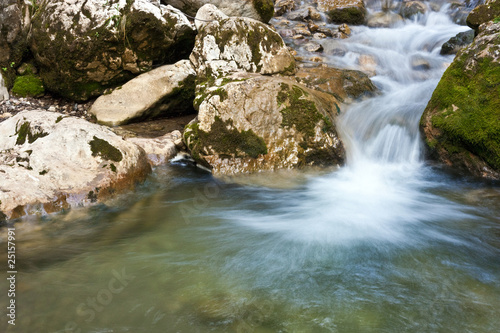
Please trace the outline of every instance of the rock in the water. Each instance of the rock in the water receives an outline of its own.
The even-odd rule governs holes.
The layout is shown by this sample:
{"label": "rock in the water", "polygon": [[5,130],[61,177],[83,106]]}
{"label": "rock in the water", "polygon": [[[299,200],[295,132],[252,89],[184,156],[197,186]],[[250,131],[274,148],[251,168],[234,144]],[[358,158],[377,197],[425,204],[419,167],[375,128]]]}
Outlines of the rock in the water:
{"label": "rock in the water", "polygon": [[275,3],[274,7],[275,11],[275,16],[281,16],[287,12],[291,11],[295,9],[295,1],[293,0],[277,0]]}
{"label": "rock in the water", "polygon": [[420,1],[415,1],[411,0],[413,1],[405,1],[402,3],[401,10],[401,16],[405,18],[410,18],[413,16],[420,14],[425,14],[427,11],[427,7],[424,2]]}
{"label": "rock in the water", "polygon": [[500,23],[491,22],[481,25],[481,32],[470,45],[461,49],[442,77],[427,106],[421,120],[421,128],[426,140],[431,156],[457,169],[464,170],[474,175],[491,178],[500,179],[500,95],[498,85],[500,81]]}
{"label": "rock in the water", "polygon": [[8,100],[10,96],[9,95],[7,88],[6,88],[4,79],[2,73],[0,73],[0,101],[7,100]]}
{"label": "rock in the water", "polygon": [[500,17],[500,1],[496,0],[486,0],[484,4],[480,5],[473,9],[467,17],[466,22],[468,26],[475,30],[476,34],[479,33],[479,28],[481,24],[488,22],[496,18]]}
{"label": "rock in the water", "polygon": [[171,65],[166,65],[140,75],[116,89],[110,94],[100,96],[90,108],[89,113],[95,116],[99,123],[112,126],[125,124],[135,120],[142,120],[172,114],[179,114],[192,111],[192,103],[194,99],[196,71],[188,60],[183,60]]}
{"label": "rock in the water", "polygon": [[283,77],[271,77],[253,74],[239,73],[216,81],[213,86],[200,89],[197,97],[199,110],[198,121],[187,126],[184,133],[184,141],[197,161],[211,168],[214,174],[229,174],[255,172],[263,170],[288,169],[312,165],[322,166],[343,164],[345,156],[344,149],[335,129],[334,120],[339,111],[338,102],[332,95],[309,89],[293,80]]}
{"label": "rock in the water", "polygon": [[151,169],[144,151],[136,145],[125,141],[107,128],[81,119],[47,111],[24,111],[0,124],[0,211],[8,218],[15,218],[26,215],[51,213],[77,205],[99,201],[120,190],[131,187],[138,181],[144,179]]}
{"label": "rock in the water", "polygon": [[390,11],[386,12],[378,12],[368,16],[367,19],[367,26],[372,27],[390,27],[398,23],[403,21],[403,19],[400,15]]}
{"label": "rock in the water", "polygon": [[459,33],[443,44],[440,53],[442,55],[446,55],[455,54],[463,47],[473,42],[474,36],[474,31],[472,30]]}
{"label": "rock in the water", "polygon": [[31,48],[39,67],[41,76],[47,89],[70,99],[83,100],[100,95],[107,87],[114,87],[141,73],[151,70],[154,65],[170,63],[187,57],[194,42],[195,28],[180,11],[170,6],[159,5],[155,6],[152,2],[145,0],[126,1],[122,0],[98,1],[75,0],[69,1],[49,0],[42,3],[32,22]]}
{"label": "rock in the water", "polygon": [[267,23],[274,15],[274,0],[161,0],[162,3],[171,5],[189,15],[194,16],[201,7],[207,4],[211,4],[217,7],[228,16],[245,17],[253,18],[262,22]]}
{"label": "rock in the water", "polygon": [[318,10],[325,12],[334,23],[345,23],[349,24],[358,25],[363,24],[365,19],[366,13],[366,9],[363,0],[317,0]]}
{"label": "rock in the water", "polygon": [[177,152],[176,143],[177,141],[182,139],[182,135],[180,131],[176,130],[163,136],[155,138],[139,138],[137,137],[127,138],[126,141],[133,143],[142,148],[146,152],[149,162],[153,166],[157,166],[165,163],[176,156]]}
{"label": "rock in the water", "polygon": [[361,71],[340,69],[325,67],[317,67],[315,68],[301,68],[295,75],[296,80],[309,88],[321,91],[332,95],[339,101],[346,103],[365,97],[371,97],[376,94],[377,89],[367,75]]}
{"label": "rock in the water", "polygon": [[[235,17],[228,17],[208,23],[201,28],[196,37],[195,46],[189,58],[194,65],[200,77],[216,77],[237,71],[254,72],[264,74],[273,74],[277,73],[292,74],[295,69],[295,61],[293,57],[279,34],[268,26],[258,21],[249,18]],[[223,14],[217,14],[217,9],[211,5],[205,5],[199,12],[214,11],[213,17],[223,17]]]}
{"label": "rock in the water", "polygon": [[323,50],[323,46],[316,42],[312,41],[310,42],[309,42],[304,45],[304,49],[308,52],[322,52]]}

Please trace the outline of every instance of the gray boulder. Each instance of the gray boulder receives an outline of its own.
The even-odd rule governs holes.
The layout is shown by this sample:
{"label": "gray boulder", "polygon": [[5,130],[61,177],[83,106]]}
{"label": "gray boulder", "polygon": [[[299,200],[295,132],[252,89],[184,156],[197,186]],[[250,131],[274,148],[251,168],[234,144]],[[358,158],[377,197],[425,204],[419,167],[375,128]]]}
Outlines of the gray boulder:
{"label": "gray boulder", "polygon": [[103,95],[98,98],[90,108],[89,113],[95,116],[99,123],[111,126],[123,125],[132,121],[142,120],[172,114],[176,115],[191,111],[194,98],[196,73],[189,60],[183,60],[171,65],[166,65],[140,75],[114,90],[111,94]]}
{"label": "gray boulder", "polygon": [[31,49],[39,66],[41,76],[47,89],[65,97],[76,100],[83,100],[102,94],[106,88],[114,87],[141,73],[151,70],[154,65],[171,63],[186,57],[194,44],[195,29],[186,17],[178,10],[170,6],[156,5],[146,0],[122,1],[112,0],[108,1],[82,0],[63,1],[59,0],[49,0],[42,3],[32,22]]}

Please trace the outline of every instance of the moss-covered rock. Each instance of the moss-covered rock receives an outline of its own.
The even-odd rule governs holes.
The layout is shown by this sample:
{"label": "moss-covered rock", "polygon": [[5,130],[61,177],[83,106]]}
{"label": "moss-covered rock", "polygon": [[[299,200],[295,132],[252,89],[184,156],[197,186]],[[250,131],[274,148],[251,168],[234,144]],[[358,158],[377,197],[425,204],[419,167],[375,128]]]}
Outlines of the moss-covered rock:
{"label": "moss-covered rock", "polygon": [[158,64],[171,63],[186,57],[194,44],[195,28],[181,12],[170,6],[155,6],[152,2],[144,0],[74,1],[50,0],[42,3],[32,21],[32,29],[31,48],[40,69],[40,75],[47,89],[62,96],[76,100],[84,100],[101,94],[105,89],[116,86],[139,74],[150,70]]}
{"label": "moss-covered rock", "polygon": [[462,49],[446,71],[433,94],[421,120],[421,127],[432,156],[449,165],[477,176],[493,178],[500,178],[500,30],[500,23],[491,22],[482,25],[481,32],[474,40],[472,44]]}
{"label": "moss-covered rock", "polygon": [[338,24],[345,23],[355,25],[359,25],[364,23],[366,14],[366,9],[363,0],[317,0],[318,10],[326,13],[333,22]]}
{"label": "moss-covered rock", "polygon": [[273,16],[274,12],[274,4],[273,0],[162,0],[161,2],[165,4],[171,5],[181,10],[188,15],[195,16],[197,12],[203,5],[208,4],[214,5],[224,13],[229,16],[242,17],[246,17],[258,20],[267,24]]}
{"label": "moss-covered rock", "polygon": [[473,9],[467,17],[466,22],[468,26],[475,30],[476,34],[478,34],[480,25],[487,22],[491,21],[500,16],[500,0],[486,0],[484,4],[480,5]]}
{"label": "moss-covered rock", "polygon": [[290,79],[279,77],[269,77],[256,74],[237,73],[227,77],[216,79],[212,85],[199,85],[195,104],[199,110],[198,120],[188,125],[184,133],[184,140],[194,159],[213,170],[213,174],[229,174],[311,166],[341,165],[344,160],[344,149],[335,129],[334,120],[340,109],[338,100],[330,94],[312,90]]}
{"label": "moss-covered rock", "polygon": [[208,18],[212,18],[213,22],[200,24],[194,48],[191,54],[190,59],[194,65],[200,77],[208,79],[239,71],[266,74],[293,74],[295,70],[295,61],[279,34],[268,26],[251,18],[228,17],[211,5],[205,5],[198,11],[197,18],[204,21]]}
{"label": "moss-covered rock", "polygon": [[39,97],[44,95],[45,89],[42,81],[39,77],[32,74],[28,74],[30,75],[18,76],[14,82],[12,90],[12,94],[22,97]]}

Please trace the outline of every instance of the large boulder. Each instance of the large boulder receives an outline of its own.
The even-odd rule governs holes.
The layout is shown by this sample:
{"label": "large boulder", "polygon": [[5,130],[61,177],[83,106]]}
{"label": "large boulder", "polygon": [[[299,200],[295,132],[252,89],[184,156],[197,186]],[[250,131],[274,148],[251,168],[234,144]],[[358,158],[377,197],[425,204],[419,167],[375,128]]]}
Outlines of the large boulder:
{"label": "large boulder", "polygon": [[491,22],[481,25],[479,34],[470,45],[460,50],[440,81],[421,119],[421,128],[424,135],[432,157],[458,169],[464,170],[477,176],[500,179],[500,92],[499,88],[500,76],[500,23]]}
{"label": "large boulder", "polygon": [[366,13],[366,9],[363,0],[316,0],[317,4],[319,10],[326,13],[333,22],[339,24],[344,23],[356,25],[364,24]]}
{"label": "large boulder", "polygon": [[102,200],[115,192],[131,187],[138,181],[142,180],[151,170],[145,151],[135,144],[125,141],[106,127],[90,123],[79,118],[66,116],[54,112],[40,111],[24,111],[0,124],[0,218],[8,219],[20,217],[25,215],[50,213],[78,205]]}
{"label": "large boulder", "polygon": [[31,24],[31,16],[34,9],[33,5],[35,1],[9,0],[2,0],[0,3],[0,67],[5,77],[7,86],[11,88],[15,75],[15,68],[20,65],[23,57],[27,50],[27,37]]}
{"label": "large boulder", "polygon": [[478,30],[481,24],[488,22],[500,16],[500,0],[486,0],[484,4],[480,5],[473,9],[467,17],[466,22],[468,26],[475,30],[476,34],[479,32]]}
{"label": "large boulder", "polygon": [[111,126],[122,125],[134,121],[154,118],[158,116],[178,115],[193,110],[192,105],[194,98],[196,73],[189,60],[183,60],[171,65],[165,65],[140,75],[114,90],[111,94],[101,95],[94,103],[88,112],[97,118],[99,123]]}
{"label": "large boulder", "polygon": [[161,0],[162,3],[168,4],[183,11],[185,13],[189,15],[194,16],[200,8],[206,4],[211,4],[217,7],[228,16],[247,17],[255,19],[260,21],[266,23],[274,16],[274,4],[273,0]]}
{"label": "large boulder", "polygon": [[336,115],[340,111],[337,100],[332,95],[310,89],[289,78],[283,77],[273,77],[239,72],[224,78],[217,79],[213,85],[199,90],[195,104],[199,110],[198,120],[185,127],[184,140],[196,161],[212,169],[213,174],[229,174],[255,172],[265,170],[285,169],[312,166],[341,165],[344,161],[345,153],[334,124]]}
{"label": "large boulder", "polygon": [[210,18],[214,20],[200,25],[194,48],[189,58],[197,70],[198,75],[203,78],[216,77],[239,71],[267,74],[274,74],[278,73],[291,74],[295,72],[295,61],[280,35],[270,27],[258,21],[249,18],[235,17],[228,17],[212,5],[206,5],[199,10],[197,17],[203,19]]}
{"label": "large boulder", "polygon": [[65,97],[76,100],[83,100],[99,95],[107,88],[116,86],[141,73],[149,71],[156,65],[174,62],[187,57],[194,43],[195,31],[194,27],[180,11],[170,6],[158,5],[146,0],[127,1],[123,0],[98,1],[94,0],[49,0],[42,3],[32,21],[31,49],[40,67],[40,75],[47,89]]}

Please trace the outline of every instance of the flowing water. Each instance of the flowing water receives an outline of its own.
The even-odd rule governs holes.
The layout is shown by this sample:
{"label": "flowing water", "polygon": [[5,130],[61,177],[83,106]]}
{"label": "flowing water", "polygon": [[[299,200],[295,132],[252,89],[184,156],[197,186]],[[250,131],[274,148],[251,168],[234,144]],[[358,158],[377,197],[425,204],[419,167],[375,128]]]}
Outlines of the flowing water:
{"label": "flowing water", "polygon": [[[420,115],[451,58],[439,55],[440,44],[466,28],[452,24],[442,13],[433,13],[390,29],[355,28],[351,39],[324,44],[328,61],[340,67],[357,68],[360,55],[371,56],[376,62],[374,81],[383,93],[345,109],[339,122],[348,153],[347,167],[319,172],[281,172],[236,178],[231,182],[215,179],[207,173],[181,161],[157,169],[152,177],[133,194],[121,197],[110,204],[17,223],[18,245],[17,320],[15,328],[0,320],[3,332],[401,332],[497,332],[500,322],[500,189],[498,184],[479,182],[448,174],[424,161],[418,126]],[[346,50],[343,56],[327,56],[339,46]],[[5,281],[0,281],[1,290],[6,290]]]}

